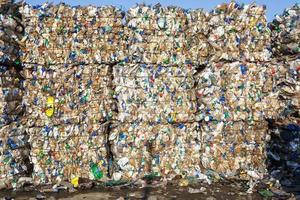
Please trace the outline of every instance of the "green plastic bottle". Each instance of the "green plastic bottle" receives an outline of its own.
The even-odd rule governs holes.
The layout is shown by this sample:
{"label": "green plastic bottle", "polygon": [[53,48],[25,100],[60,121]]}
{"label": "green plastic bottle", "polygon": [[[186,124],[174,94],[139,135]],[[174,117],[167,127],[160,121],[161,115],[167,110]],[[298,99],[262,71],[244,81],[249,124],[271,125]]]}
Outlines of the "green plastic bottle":
{"label": "green plastic bottle", "polygon": [[92,164],[91,166],[91,170],[96,180],[101,179],[103,176],[103,172],[99,169],[97,164]]}

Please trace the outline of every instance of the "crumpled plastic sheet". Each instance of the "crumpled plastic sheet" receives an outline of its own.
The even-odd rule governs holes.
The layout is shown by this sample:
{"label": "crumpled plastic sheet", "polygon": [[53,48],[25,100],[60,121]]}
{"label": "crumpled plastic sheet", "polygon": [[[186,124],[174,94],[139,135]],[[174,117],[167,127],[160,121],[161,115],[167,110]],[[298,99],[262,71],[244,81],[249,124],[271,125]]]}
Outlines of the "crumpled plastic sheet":
{"label": "crumpled plastic sheet", "polygon": [[218,63],[213,63],[208,67],[202,70],[197,76],[198,85],[197,88],[197,96],[199,115],[199,120],[210,121],[214,120],[231,122],[243,120],[246,121],[260,121],[269,118],[276,118],[279,112],[283,110],[284,106],[284,103],[278,100],[279,92],[276,86],[276,82],[282,78],[282,73],[283,65],[270,63],[246,63],[240,62],[224,63],[220,62]]}
{"label": "crumpled plastic sheet", "polygon": [[235,2],[230,2],[232,3],[219,5],[210,13],[208,25],[209,29],[208,41],[212,48],[210,52],[210,61],[218,62],[221,60],[237,61],[241,60],[254,61],[263,61],[270,60],[271,54],[269,46],[271,42],[270,31],[267,26],[267,22],[265,14],[266,7],[253,4],[239,4]]}
{"label": "crumpled plastic sheet", "polygon": [[121,123],[113,126],[109,134],[109,140],[113,156],[114,165],[112,178],[117,181],[119,180],[130,181],[138,179],[150,174],[171,178],[177,175],[188,176],[186,175],[195,176],[199,175],[201,170],[199,161],[200,146],[199,127],[197,122],[191,123],[158,124],[156,124],[145,122],[133,122],[131,123]]}
{"label": "crumpled plastic sheet", "polygon": [[50,64],[81,63],[91,64],[96,63],[112,63],[124,58],[123,57],[125,45],[122,39],[123,35],[123,24],[122,26],[123,13],[121,10],[111,6],[103,7],[96,7],[92,6],[84,7],[72,7],[62,3],[58,5],[44,4],[40,6],[32,6],[25,4],[19,9],[23,17],[23,23],[25,27],[25,35],[22,41],[23,45],[21,58],[24,63]]}
{"label": "crumpled plastic sheet", "polygon": [[[141,4],[129,9],[125,16],[126,22],[124,29],[124,33],[128,47],[128,55],[124,62],[133,63],[164,64],[205,63],[208,51],[207,48],[207,43],[204,37],[194,37],[193,25],[199,21],[205,21],[202,15],[197,13],[199,11],[193,11],[190,15],[189,11],[178,7],[163,7],[158,4],[152,7]],[[195,48],[195,42],[200,45]]]}
{"label": "crumpled plastic sheet", "polygon": [[285,9],[285,11],[280,15],[276,15],[274,20],[269,24],[269,26],[272,32],[272,51],[277,55],[287,55],[296,54],[300,53],[300,46],[299,42],[300,38],[300,4],[296,4],[290,8]]}
{"label": "crumpled plastic sheet", "polygon": [[[30,157],[34,167],[33,170],[33,176],[34,184],[38,185],[43,184],[58,184],[64,181],[70,181],[77,177],[91,180],[104,181],[107,177],[108,170],[107,149],[107,137],[108,123],[102,124],[79,124],[57,125],[54,126],[46,125],[42,127],[36,127],[28,128],[27,131],[30,135],[30,139],[29,141],[31,146]],[[92,168],[94,164],[101,173],[103,177],[98,177],[93,173]]]}
{"label": "crumpled plastic sheet", "polygon": [[120,64],[113,67],[114,71],[114,97],[116,98],[118,106],[118,115],[117,119],[122,122],[129,122],[139,120],[151,122],[165,123],[180,122],[190,122],[195,121],[195,117],[197,112],[196,98],[194,90],[194,86],[195,82],[193,77],[194,69],[193,65],[181,66],[166,66],[158,65],[136,64]]}
{"label": "crumpled plastic sheet", "polygon": [[[102,123],[111,119],[114,115],[115,110],[113,110],[115,106],[113,98],[112,86],[111,67],[107,65],[62,65],[48,66],[28,64],[24,66],[22,74],[25,78],[24,82],[25,92],[23,100],[26,107],[26,121],[29,126],[44,126],[45,123],[52,123],[53,125],[86,123],[87,124]],[[47,116],[47,100],[52,97],[55,99],[53,111],[55,111],[51,117]]]}

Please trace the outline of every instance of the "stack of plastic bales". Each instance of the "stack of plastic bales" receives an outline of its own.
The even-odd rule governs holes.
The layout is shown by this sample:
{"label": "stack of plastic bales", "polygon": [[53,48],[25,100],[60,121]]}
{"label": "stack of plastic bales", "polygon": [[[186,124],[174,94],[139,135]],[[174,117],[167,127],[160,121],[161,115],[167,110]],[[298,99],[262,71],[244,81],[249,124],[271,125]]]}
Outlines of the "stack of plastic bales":
{"label": "stack of plastic bales", "polygon": [[300,135],[300,54],[299,50],[300,38],[300,10],[299,5],[295,4],[293,7],[286,9],[282,15],[276,17],[276,19],[269,25],[272,31],[273,49],[276,58],[280,62],[283,67],[281,74],[282,78],[276,82],[279,92],[280,100],[284,105],[284,110],[279,113],[279,119],[270,122],[270,133],[272,139],[269,144],[268,154],[269,162],[268,161],[270,174],[275,178],[279,179],[284,186],[290,186],[293,184],[300,184]]}
{"label": "stack of plastic bales", "polygon": [[235,62],[231,63],[216,63],[203,70],[199,76],[199,82],[197,95],[198,99],[199,113],[199,118],[202,122],[201,130],[201,134],[203,145],[203,149],[201,158],[204,168],[208,169],[212,169],[221,174],[229,177],[240,176],[239,178],[248,179],[247,172],[254,171],[263,173],[266,169],[264,165],[265,155],[265,142],[268,137],[267,133],[268,125],[265,119],[270,118],[276,118],[278,113],[282,111],[283,104],[278,101],[278,92],[273,92],[274,74],[278,72],[278,67],[272,68],[271,64],[248,63],[244,64],[240,62]]}
{"label": "stack of plastic bales", "polygon": [[208,41],[212,47],[211,56],[210,60],[217,62],[220,60],[237,61],[241,60],[256,61],[264,61],[270,58],[270,53],[267,48],[270,44],[270,32],[267,26],[267,22],[265,14],[265,7],[254,4],[250,4],[248,5],[232,2],[228,4],[222,4],[218,6],[211,12],[208,24],[210,29],[209,34]]}
{"label": "stack of plastic bales", "polygon": [[211,31],[208,39],[214,50],[210,57],[208,66],[197,74],[198,85],[197,88],[197,96],[199,112],[198,116],[201,123],[201,141],[202,145],[201,156],[201,160],[202,164],[205,169],[211,169],[223,176],[230,178],[249,179],[257,179],[262,178],[267,169],[264,163],[266,157],[265,146],[265,142],[268,138],[268,125],[264,119],[277,117],[277,113],[282,109],[282,105],[278,101],[278,92],[273,90],[273,71],[269,65],[259,61],[268,61],[270,55],[267,44],[270,40],[264,14],[264,7],[253,5],[240,5],[233,3],[220,5],[212,12],[209,23]]}
{"label": "stack of plastic bales", "polygon": [[141,5],[129,10],[125,30],[129,32],[127,35],[129,58],[114,67],[114,75],[115,96],[118,106],[117,122],[111,131],[109,137],[114,160],[114,170],[113,179],[118,180],[133,180],[151,173],[160,176],[171,178],[176,175],[193,175],[199,173],[199,154],[200,146],[197,134],[198,124],[195,117],[197,107],[194,86],[195,82],[193,78],[194,68],[185,57],[185,34],[187,19],[186,11],[175,7],[162,8],[158,5],[151,7]]}
{"label": "stack of plastic bales", "polygon": [[21,12],[23,16],[26,29],[26,36],[23,42],[27,48],[23,50],[23,62],[28,63],[66,64],[67,63],[112,63],[124,57],[123,56],[125,46],[122,42],[123,32],[122,24],[123,12],[114,7],[95,7],[91,6],[85,7],[73,7],[63,4],[52,6],[48,4],[43,4],[45,5],[32,7],[30,5],[26,5],[22,8]]}
{"label": "stack of plastic bales", "polygon": [[117,57],[115,54],[116,50],[108,51],[106,47],[119,47],[111,42],[119,42],[112,37],[118,37],[120,18],[121,13],[112,7],[96,8],[97,7],[75,8],[61,4],[56,6],[48,5],[33,7],[26,5],[22,6],[23,19],[26,26],[22,61],[26,63],[22,72],[25,79],[24,83],[25,87],[24,102],[26,106],[26,114],[25,119],[27,130],[30,136],[31,154],[31,160],[34,166],[33,174],[34,184],[58,184],[62,181],[71,181],[75,187],[81,178],[102,181],[106,180],[108,173],[107,131],[114,112],[112,85],[112,67],[105,63],[114,62]]}
{"label": "stack of plastic bales", "polygon": [[1,100],[0,105],[0,188],[11,187],[17,187],[19,178],[27,175],[30,169],[29,162],[29,156],[28,139],[25,133],[25,129],[21,124],[21,120],[24,110],[22,103],[23,91],[22,79],[19,73],[20,64],[18,58],[18,49],[19,51],[18,43],[19,37],[22,33],[22,27],[20,24],[20,19],[18,18],[17,7],[9,4],[1,4],[0,7],[0,83],[1,92],[0,97]]}

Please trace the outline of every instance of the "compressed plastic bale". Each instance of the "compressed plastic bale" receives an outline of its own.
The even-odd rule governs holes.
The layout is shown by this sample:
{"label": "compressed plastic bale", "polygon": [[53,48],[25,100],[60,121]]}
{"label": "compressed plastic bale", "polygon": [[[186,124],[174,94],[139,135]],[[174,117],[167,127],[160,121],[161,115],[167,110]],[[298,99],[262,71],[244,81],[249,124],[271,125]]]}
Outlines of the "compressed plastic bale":
{"label": "compressed plastic bale", "polygon": [[45,4],[41,6],[34,7],[25,4],[19,9],[23,16],[23,22],[25,26],[25,37],[23,38],[24,48],[22,48],[22,56],[21,58],[24,63],[36,63],[40,64],[47,63],[52,64],[75,63],[85,63],[89,64],[96,63],[110,63],[115,62],[122,58],[123,59],[124,50],[125,45],[123,44],[122,35],[123,35],[122,22],[123,15],[122,11],[114,7],[109,6],[105,7],[95,7],[91,6],[85,7],[72,7],[64,4],[54,5]]}
{"label": "compressed plastic bale", "polygon": [[[108,175],[107,146],[107,130],[108,124],[92,125],[71,124],[69,125],[65,125],[38,127],[34,127],[27,130],[30,135],[31,152],[30,153],[32,162],[34,167],[33,174],[34,183],[38,185],[41,184],[58,184],[62,181],[70,181],[76,177],[99,181],[102,181],[106,179]],[[101,176],[100,178],[93,170],[96,167]]]}
{"label": "compressed plastic bale", "polygon": [[3,126],[10,124],[10,123],[20,121],[20,119],[24,112],[24,106],[22,103],[22,99],[24,92],[22,83],[22,79],[20,75],[17,70],[13,67],[4,66],[0,66],[0,86],[1,90],[0,95],[0,117],[1,115],[0,125]]}
{"label": "compressed plastic bale", "polygon": [[[113,117],[114,109],[114,105],[111,81],[111,76],[110,67],[107,65],[80,65],[76,66],[68,65],[57,65],[49,68],[39,65],[33,65],[27,64],[22,72],[22,73],[25,78],[24,84],[26,89],[24,99],[24,104],[27,106],[26,113],[27,122],[29,125],[42,126],[46,123],[58,124],[81,123],[102,123],[109,120]],[[50,99],[53,99],[53,105],[48,105]],[[53,112],[51,116],[46,112],[51,111]],[[46,108],[52,106],[53,108]]]}
{"label": "compressed plastic bale", "polygon": [[126,15],[126,24],[124,30],[124,34],[128,48],[128,54],[124,62],[134,63],[163,64],[174,64],[191,63],[187,48],[186,34],[187,26],[187,11],[178,7],[163,7],[158,4],[152,7],[141,4],[129,9]]}
{"label": "compressed plastic bale", "polygon": [[149,139],[151,135],[151,127],[148,123],[138,122],[134,122],[130,123],[126,123],[114,124],[111,129],[109,133],[109,142],[113,160],[112,176],[113,180],[118,181],[132,181],[141,178],[150,173],[150,167],[151,159],[149,150],[150,146]]}
{"label": "compressed plastic bale", "polygon": [[[257,179],[262,179],[264,174],[267,172],[265,164],[266,156],[266,142],[269,138],[267,134],[268,127],[266,122],[255,122],[251,124],[242,121],[240,122],[212,122],[202,123],[201,128],[201,142],[204,146],[201,150],[201,163],[205,169],[210,169],[228,178],[235,178],[244,180]],[[253,176],[254,172],[257,176]]]}
{"label": "compressed plastic bale", "polygon": [[272,51],[277,55],[289,55],[298,54],[300,51],[299,41],[300,37],[300,9],[299,4],[296,4],[290,8],[285,9],[282,15],[276,15],[275,18],[269,25],[272,35]]}
{"label": "compressed plastic bale", "polygon": [[23,25],[21,24],[18,12],[18,4],[12,4],[8,2],[3,2],[0,7],[0,60],[0,64],[4,64],[11,65],[17,63],[19,63],[19,41],[22,36],[23,30]]}
{"label": "compressed plastic bale", "polygon": [[160,176],[168,178],[173,178],[177,175],[181,175],[183,177],[190,176],[195,177],[199,177],[201,173],[202,167],[200,161],[200,151],[201,147],[199,131],[199,124],[196,122],[193,123],[161,125],[153,126],[152,130],[151,143],[151,156],[152,160],[151,165],[151,173]]}
{"label": "compressed plastic bale", "polygon": [[116,98],[118,107],[118,119],[122,122],[131,122],[137,120],[162,123],[181,122],[187,122],[195,120],[196,106],[196,97],[193,89],[194,83],[193,75],[194,71],[192,66],[188,64],[188,67],[170,66],[136,64],[126,65],[118,65],[114,66],[114,97]]}
{"label": "compressed plastic bale", "polygon": [[210,67],[206,68],[197,75],[198,86],[197,87],[197,95],[199,115],[199,120],[211,121],[213,120],[230,122],[243,120],[250,121],[258,121],[270,118],[274,118],[278,117],[279,112],[283,110],[284,104],[278,100],[279,92],[276,86],[276,79],[280,79],[283,66],[282,64],[272,64],[248,63],[234,62],[232,63],[213,63]]}
{"label": "compressed plastic bale", "polygon": [[14,187],[16,189],[19,178],[24,177],[28,177],[28,174],[31,167],[29,160],[29,154],[28,137],[25,132],[25,128],[19,123],[15,122],[1,127],[0,132],[0,179],[1,183],[6,183],[6,187],[9,188]]}
{"label": "compressed plastic bale", "polygon": [[210,61],[228,60],[231,61],[239,60],[258,61],[265,61],[270,60],[271,53],[269,49],[271,39],[269,30],[267,26],[267,22],[265,14],[265,6],[260,6],[253,4],[246,5],[244,4],[240,5],[232,1],[231,3],[218,5],[210,14],[209,22],[208,23],[210,30],[208,41],[212,48],[210,52]]}
{"label": "compressed plastic bale", "polygon": [[169,178],[173,178],[177,175],[197,177],[201,172],[200,165],[200,137],[196,137],[199,132],[197,122],[184,124],[159,124],[144,122],[137,122],[131,123],[120,124],[116,126],[111,130],[109,138],[114,162],[113,174],[112,177],[117,180],[130,181],[145,177],[150,174]]}
{"label": "compressed plastic bale", "polygon": [[[300,103],[300,77],[299,73],[300,59],[297,59],[293,60],[287,60],[283,62],[283,64],[285,71],[282,71],[282,75],[286,78],[278,80],[277,85],[281,99],[284,103],[287,110],[290,109],[295,110],[293,111],[299,115]],[[285,111],[284,110],[281,116],[281,117],[285,117],[288,115],[288,111],[285,115]]]}
{"label": "compressed plastic bale", "polygon": [[186,39],[188,55],[191,63],[196,64],[206,64],[209,59],[211,50],[211,47],[208,41],[209,33],[209,23],[208,25],[210,15],[206,12],[201,9],[197,9],[195,10],[188,10],[187,13],[187,17],[188,27],[186,31]]}

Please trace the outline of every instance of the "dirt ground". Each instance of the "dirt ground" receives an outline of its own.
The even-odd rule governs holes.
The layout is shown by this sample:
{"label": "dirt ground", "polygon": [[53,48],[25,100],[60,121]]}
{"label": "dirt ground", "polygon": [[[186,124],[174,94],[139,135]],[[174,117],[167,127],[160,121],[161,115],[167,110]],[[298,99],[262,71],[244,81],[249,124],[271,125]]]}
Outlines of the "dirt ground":
{"label": "dirt ground", "polygon": [[256,192],[251,194],[241,191],[235,187],[230,185],[225,185],[215,184],[213,185],[206,185],[194,187],[189,186],[185,187],[173,186],[160,186],[152,187],[154,186],[149,186],[142,188],[119,187],[96,189],[96,188],[89,190],[82,191],[78,191],[71,193],[64,191],[56,193],[23,192],[4,191],[0,193],[0,196],[4,199],[14,199],[18,200],[37,199],[55,199],[76,200],[87,199],[85,200],[114,199],[122,200],[129,199],[142,199],[153,200],[176,199],[191,199],[215,200],[219,199],[226,200],[236,199],[245,200],[256,200],[263,199],[261,195]]}

